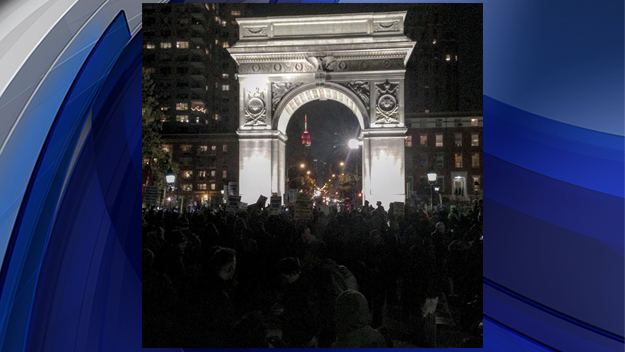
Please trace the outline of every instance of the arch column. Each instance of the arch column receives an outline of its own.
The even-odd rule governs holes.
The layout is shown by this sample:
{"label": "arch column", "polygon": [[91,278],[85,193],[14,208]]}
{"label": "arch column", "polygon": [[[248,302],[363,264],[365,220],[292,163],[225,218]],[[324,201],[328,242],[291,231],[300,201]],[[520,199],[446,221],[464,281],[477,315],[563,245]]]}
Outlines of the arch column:
{"label": "arch column", "polygon": [[387,210],[390,202],[405,202],[405,151],[404,144],[406,128],[376,128],[374,129],[363,130],[363,202],[367,200],[373,205],[380,200]]}
{"label": "arch column", "polygon": [[238,130],[237,133],[239,137],[239,192],[241,196],[241,201],[250,204],[255,203],[260,195],[270,197],[272,193],[276,193],[281,196],[285,193],[285,178],[286,174],[285,161],[285,149],[287,137],[282,132],[275,130]]}

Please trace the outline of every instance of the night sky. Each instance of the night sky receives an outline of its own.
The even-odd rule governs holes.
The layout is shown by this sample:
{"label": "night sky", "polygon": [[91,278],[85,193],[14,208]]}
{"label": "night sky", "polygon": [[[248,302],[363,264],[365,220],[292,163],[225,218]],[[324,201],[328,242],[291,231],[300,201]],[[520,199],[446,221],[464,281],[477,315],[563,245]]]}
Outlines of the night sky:
{"label": "night sky", "polygon": [[359,137],[360,127],[356,117],[349,108],[340,103],[328,100],[329,101],[314,101],[306,104],[297,110],[289,122],[287,129],[288,138],[286,152],[286,161],[296,161],[302,150],[300,137],[304,129],[304,115],[308,115],[308,130],[312,140],[310,151],[314,158],[328,162],[336,162],[345,160],[349,151],[347,144],[350,139]]}

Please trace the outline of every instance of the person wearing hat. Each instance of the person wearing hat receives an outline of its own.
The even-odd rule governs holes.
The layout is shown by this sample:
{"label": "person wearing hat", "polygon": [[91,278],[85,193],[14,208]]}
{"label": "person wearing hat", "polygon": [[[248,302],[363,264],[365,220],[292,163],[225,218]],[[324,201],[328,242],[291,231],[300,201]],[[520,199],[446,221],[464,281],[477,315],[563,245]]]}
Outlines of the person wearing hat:
{"label": "person wearing hat", "polygon": [[336,326],[337,338],[332,347],[335,348],[383,348],[387,347],[385,339],[381,333],[373,328],[369,325],[371,317],[369,311],[367,300],[362,294],[354,290],[347,290],[339,295],[336,305]]}

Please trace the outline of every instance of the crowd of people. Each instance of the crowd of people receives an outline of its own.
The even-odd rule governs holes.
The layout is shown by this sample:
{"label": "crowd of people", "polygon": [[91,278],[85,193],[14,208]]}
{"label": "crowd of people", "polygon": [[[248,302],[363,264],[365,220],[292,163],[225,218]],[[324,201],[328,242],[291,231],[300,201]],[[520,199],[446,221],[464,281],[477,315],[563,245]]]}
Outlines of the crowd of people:
{"label": "crowd of people", "polygon": [[404,337],[419,347],[434,347],[435,343],[428,332],[427,325],[443,300],[454,307],[454,324],[469,337],[463,342],[466,347],[481,347],[482,293],[482,204],[477,199],[467,212],[462,214],[454,207],[430,213],[422,209],[406,206],[402,216],[395,215],[391,207],[387,212],[381,204],[375,208],[367,204],[359,209],[339,212],[332,208],[328,214],[315,209],[310,220],[294,220],[293,215],[285,212],[271,217],[266,209],[254,208],[234,214],[226,213],[225,209],[196,208],[185,211],[145,208],[143,212],[143,347],[393,347],[393,340],[385,317],[389,307],[399,307],[400,318],[411,331]]}

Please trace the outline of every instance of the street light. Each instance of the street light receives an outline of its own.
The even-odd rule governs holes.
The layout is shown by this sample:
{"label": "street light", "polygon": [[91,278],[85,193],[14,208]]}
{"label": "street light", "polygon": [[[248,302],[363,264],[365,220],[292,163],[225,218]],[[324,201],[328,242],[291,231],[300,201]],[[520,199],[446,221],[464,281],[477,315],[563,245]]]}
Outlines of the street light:
{"label": "street light", "polygon": [[474,180],[474,186],[475,198],[477,201],[478,197],[478,194],[480,183],[476,180],[475,182]]}
{"label": "street light", "polygon": [[344,166],[344,162],[342,160],[339,165],[342,166]]}
{"label": "street light", "polygon": [[303,163],[301,163],[300,166],[300,168],[303,168],[301,169],[305,168],[305,164]]}
{"label": "street light", "polygon": [[437,177],[437,175],[435,171],[431,170],[427,173],[427,177],[430,184],[431,195],[430,210],[431,212],[433,208],[433,186],[436,181]]}
{"label": "street light", "polygon": [[[165,176],[165,178],[167,185],[164,190],[163,195],[164,196],[166,195],[167,191],[173,191],[174,189],[175,182],[176,178],[176,176],[173,172],[173,171],[170,167]],[[171,200],[171,194],[167,199],[168,202],[172,201]]]}
{"label": "street light", "polygon": [[166,182],[172,187],[175,182],[176,176],[171,168],[169,168],[169,169],[166,175],[165,174]]}

